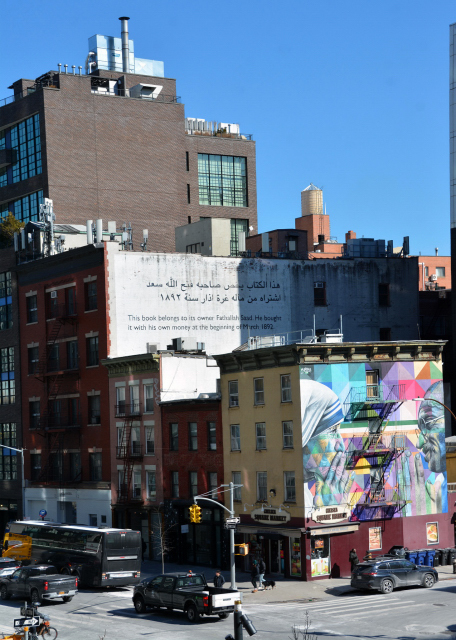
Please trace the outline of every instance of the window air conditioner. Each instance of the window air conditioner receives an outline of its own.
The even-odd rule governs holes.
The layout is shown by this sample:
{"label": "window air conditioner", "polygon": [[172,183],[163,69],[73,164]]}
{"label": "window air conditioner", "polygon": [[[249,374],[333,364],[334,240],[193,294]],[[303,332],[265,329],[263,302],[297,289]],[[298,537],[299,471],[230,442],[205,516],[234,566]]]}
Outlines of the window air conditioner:
{"label": "window air conditioner", "polygon": [[57,291],[51,291],[50,294],[51,299],[53,299],[57,298]]}
{"label": "window air conditioner", "polygon": [[432,274],[430,277],[430,280],[433,282],[437,281],[437,276],[436,274]]}
{"label": "window air conditioner", "polygon": [[314,284],[314,288],[324,288],[324,283],[322,282],[315,282]]}

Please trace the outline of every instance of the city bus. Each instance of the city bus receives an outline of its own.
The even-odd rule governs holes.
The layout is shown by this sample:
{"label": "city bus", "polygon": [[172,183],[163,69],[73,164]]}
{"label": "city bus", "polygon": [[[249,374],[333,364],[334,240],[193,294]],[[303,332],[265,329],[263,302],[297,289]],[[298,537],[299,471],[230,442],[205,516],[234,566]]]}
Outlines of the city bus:
{"label": "city bus", "polygon": [[140,532],[126,529],[101,528],[82,525],[71,525],[41,521],[15,521],[7,524],[3,541],[2,556],[21,560],[23,564],[50,564],[56,567],[59,573],[77,576],[80,585],[90,587],[119,586],[139,583],[142,554],[142,542]]}

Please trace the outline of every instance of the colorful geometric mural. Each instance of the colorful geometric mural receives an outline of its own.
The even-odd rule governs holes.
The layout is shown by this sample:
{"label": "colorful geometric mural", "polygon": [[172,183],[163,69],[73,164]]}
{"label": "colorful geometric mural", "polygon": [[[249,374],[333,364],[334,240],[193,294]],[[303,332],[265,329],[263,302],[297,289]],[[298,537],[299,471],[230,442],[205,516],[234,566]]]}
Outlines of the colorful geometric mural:
{"label": "colorful geometric mural", "polygon": [[351,520],[369,520],[377,518],[409,516],[448,512],[445,452],[444,413],[442,373],[440,362],[410,362],[348,363],[300,366],[300,377],[302,437],[305,504],[306,517],[311,517],[313,509],[335,505],[346,505]]}

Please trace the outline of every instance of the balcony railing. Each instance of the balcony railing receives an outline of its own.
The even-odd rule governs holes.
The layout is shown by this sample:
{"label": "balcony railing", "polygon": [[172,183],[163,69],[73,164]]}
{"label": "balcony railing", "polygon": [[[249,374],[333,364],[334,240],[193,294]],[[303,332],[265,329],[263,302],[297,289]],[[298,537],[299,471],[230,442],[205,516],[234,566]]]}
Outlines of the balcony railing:
{"label": "balcony railing", "polygon": [[140,487],[131,487],[129,493],[127,484],[121,484],[118,489],[118,500],[124,502],[131,500],[137,502],[142,502],[143,501],[141,489]]}
{"label": "balcony railing", "polygon": [[357,387],[352,387],[345,401],[345,405],[356,404],[360,404],[393,403],[405,401],[405,384],[391,385],[375,384],[377,385],[368,385]]}
{"label": "balcony railing", "polygon": [[382,506],[395,505],[406,502],[406,501],[400,494],[398,490],[394,489],[378,488],[374,488],[365,493],[363,493],[357,502],[357,506]]}
{"label": "balcony railing", "polygon": [[141,402],[136,403],[127,404],[125,403],[119,403],[115,405],[115,412],[116,417],[126,417],[141,416]]}
{"label": "balcony railing", "polygon": [[116,459],[124,459],[129,457],[136,458],[143,458],[143,446],[137,442],[133,442],[128,445],[122,445],[116,447]]}
{"label": "balcony railing", "polygon": [[91,93],[94,95],[116,97],[124,97],[144,100],[149,102],[168,103],[179,103],[181,98],[180,96],[165,94],[159,94],[155,97],[151,95],[130,95],[130,89],[117,89],[114,91],[104,87],[91,86]]}

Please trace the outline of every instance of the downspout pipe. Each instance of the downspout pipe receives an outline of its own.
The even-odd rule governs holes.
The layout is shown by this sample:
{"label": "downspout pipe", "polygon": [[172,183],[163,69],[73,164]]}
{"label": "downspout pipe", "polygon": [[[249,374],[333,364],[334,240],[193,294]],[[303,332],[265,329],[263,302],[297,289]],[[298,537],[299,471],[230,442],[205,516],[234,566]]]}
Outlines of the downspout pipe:
{"label": "downspout pipe", "polygon": [[121,22],[121,29],[122,51],[122,57],[123,73],[129,73],[129,34],[128,25],[129,17],[120,17],[119,19]]}

